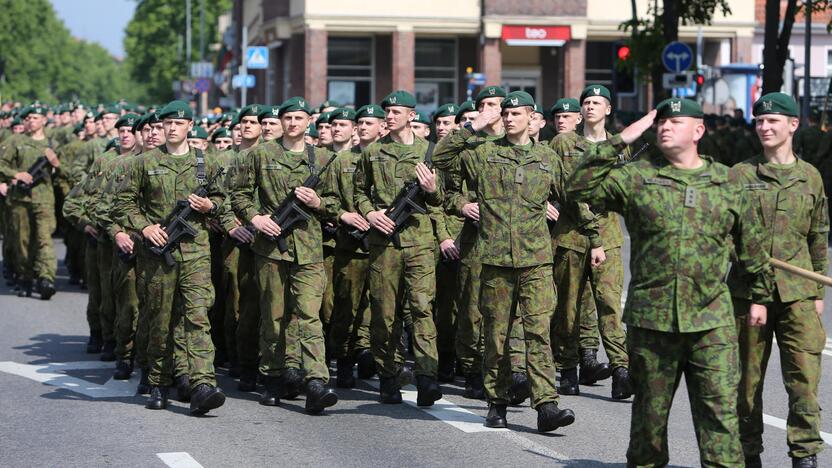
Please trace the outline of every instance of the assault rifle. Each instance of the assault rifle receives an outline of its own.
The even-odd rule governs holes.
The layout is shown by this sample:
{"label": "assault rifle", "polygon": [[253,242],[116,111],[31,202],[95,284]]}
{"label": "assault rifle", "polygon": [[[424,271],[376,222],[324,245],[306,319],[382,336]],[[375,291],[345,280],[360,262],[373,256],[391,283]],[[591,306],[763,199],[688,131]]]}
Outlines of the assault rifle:
{"label": "assault rifle", "polygon": [[25,194],[30,194],[33,187],[43,180],[47,173],[48,168],[51,166],[46,156],[39,156],[27,171],[32,177],[32,182],[29,184],[19,181],[14,185],[15,188]]}
{"label": "assault rifle", "polygon": [[[149,245],[149,251],[154,254],[163,257],[167,265],[171,266],[175,265],[175,261],[171,253],[179,244],[184,238],[194,238],[198,233],[197,229],[186,220],[193,211],[188,200],[178,200],[174,209],[166,219],[166,226],[163,228],[167,235],[167,241],[164,246],[159,247],[154,245]],[[224,172],[224,168],[219,168],[212,178],[206,180],[205,184],[199,186],[193,193],[193,194],[203,198],[207,195],[208,187],[214,184]]]}

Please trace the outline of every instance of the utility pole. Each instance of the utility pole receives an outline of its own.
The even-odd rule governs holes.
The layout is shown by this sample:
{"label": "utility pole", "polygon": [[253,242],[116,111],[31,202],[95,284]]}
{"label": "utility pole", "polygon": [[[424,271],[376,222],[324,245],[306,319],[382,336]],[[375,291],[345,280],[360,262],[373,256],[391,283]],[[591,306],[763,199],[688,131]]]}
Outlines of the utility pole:
{"label": "utility pole", "polygon": [[186,0],[186,36],[185,40],[186,50],[185,61],[186,65],[190,70],[191,54],[191,44],[192,40],[191,27],[191,0]]}
{"label": "utility pole", "polygon": [[[200,10],[200,20],[199,43],[199,60],[202,64],[205,60],[205,0],[200,0],[199,6]],[[207,113],[208,107],[208,92],[200,92],[200,108],[203,115]]]}
{"label": "utility pole", "polygon": [[812,10],[813,4],[812,0],[806,0],[804,14],[805,12],[804,66],[804,85],[803,98],[801,113],[801,120],[804,126],[808,124],[808,118],[810,111],[811,85],[810,87],[811,70],[811,38],[812,16]]}
{"label": "utility pole", "polygon": [[246,84],[247,70],[247,65],[246,58],[248,43],[248,30],[247,25],[243,25],[242,30],[242,35],[241,52],[240,56],[241,64],[239,68],[239,74],[242,78],[241,97],[241,103],[240,107],[245,107],[247,104],[247,88]]}

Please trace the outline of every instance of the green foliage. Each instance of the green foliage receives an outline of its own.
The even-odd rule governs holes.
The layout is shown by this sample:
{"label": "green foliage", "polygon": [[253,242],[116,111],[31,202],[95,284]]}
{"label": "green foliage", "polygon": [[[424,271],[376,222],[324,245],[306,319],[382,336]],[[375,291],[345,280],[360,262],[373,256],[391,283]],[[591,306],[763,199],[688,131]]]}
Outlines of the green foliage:
{"label": "green foliage", "polygon": [[[126,29],[125,46],[127,68],[133,80],[145,85],[151,101],[162,102],[170,100],[173,96],[172,83],[187,76],[189,62],[199,60],[199,0],[192,0],[192,53],[190,58],[185,57],[185,37],[186,23],[185,0],[137,0],[138,4],[134,15]],[[210,44],[220,40],[217,28],[217,17],[230,9],[231,0],[205,1],[205,43]]]}
{"label": "green foliage", "polygon": [[142,98],[140,88],[131,84],[123,66],[101,46],[74,39],[55,13],[48,0],[0,0],[0,84],[0,92],[4,100],[8,97],[24,101],[37,99],[52,103],[77,99],[92,103],[108,102],[123,98],[134,100]]}

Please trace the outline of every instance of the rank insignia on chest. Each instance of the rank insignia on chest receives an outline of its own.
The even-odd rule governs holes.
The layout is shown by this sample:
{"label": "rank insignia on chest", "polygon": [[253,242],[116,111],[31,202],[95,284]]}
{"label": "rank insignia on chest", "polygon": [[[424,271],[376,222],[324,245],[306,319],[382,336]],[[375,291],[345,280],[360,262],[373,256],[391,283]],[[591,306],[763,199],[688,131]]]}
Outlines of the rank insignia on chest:
{"label": "rank insignia on chest", "polygon": [[515,178],[514,180],[516,184],[523,184],[525,179],[525,172],[524,168],[520,167],[518,167],[515,172]]}
{"label": "rank insignia on chest", "polygon": [[767,184],[763,183],[752,183],[748,184],[745,184],[744,186],[746,190],[763,190],[767,189]]}
{"label": "rank insignia on chest", "polygon": [[685,191],[685,207],[697,207],[697,190],[692,187],[687,187]]}
{"label": "rank insignia on chest", "polygon": [[648,185],[653,185],[670,186],[672,185],[672,181],[668,179],[662,178],[645,178],[644,183]]}

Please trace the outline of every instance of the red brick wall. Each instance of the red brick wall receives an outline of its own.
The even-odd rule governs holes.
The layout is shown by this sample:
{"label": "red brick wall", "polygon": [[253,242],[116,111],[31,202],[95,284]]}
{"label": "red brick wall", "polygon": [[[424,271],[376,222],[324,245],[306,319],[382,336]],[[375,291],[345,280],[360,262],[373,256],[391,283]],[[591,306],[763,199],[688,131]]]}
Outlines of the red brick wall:
{"label": "red brick wall", "polygon": [[[755,19],[761,27],[765,22],[765,8],[766,0],[755,0]],[[819,22],[825,24],[829,23],[832,19],[832,9],[828,9],[825,11],[817,12],[812,15],[813,22]],[[781,0],[780,3],[781,21],[788,2],[785,0]],[[801,13],[796,14],[796,22],[805,22],[805,16]],[[797,4],[800,6],[803,2],[803,0],[798,0]]]}
{"label": "red brick wall", "polygon": [[305,77],[304,95],[309,102],[315,105],[327,99],[327,32],[322,29],[312,29],[306,28],[305,53],[306,58],[305,67]]}
{"label": "red brick wall", "polygon": [[392,36],[392,89],[397,90],[402,89],[410,92],[414,92],[415,82],[414,58],[415,56],[415,35],[413,31],[395,31]]}
{"label": "red brick wall", "polygon": [[564,96],[578,99],[585,84],[585,68],[586,40],[570,40],[565,44],[564,49],[565,54],[563,63],[564,83]]}
{"label": "red brick wall", "polygon": [[485,39],[485,43],[482,48],[481,57],[481,64],[480,69],[486,76],[486,85],[501,85],[502,77],[502,57],[500,47],[501,39]]}

